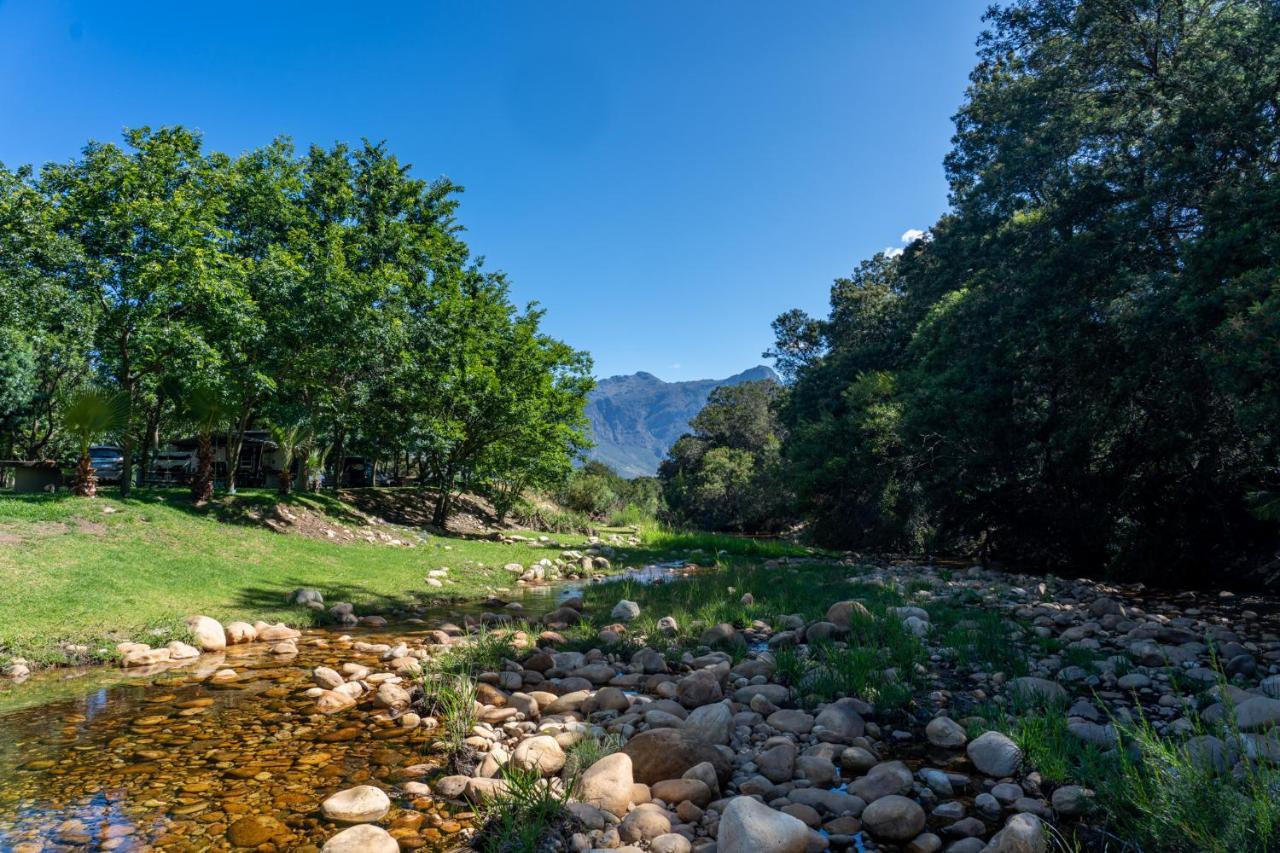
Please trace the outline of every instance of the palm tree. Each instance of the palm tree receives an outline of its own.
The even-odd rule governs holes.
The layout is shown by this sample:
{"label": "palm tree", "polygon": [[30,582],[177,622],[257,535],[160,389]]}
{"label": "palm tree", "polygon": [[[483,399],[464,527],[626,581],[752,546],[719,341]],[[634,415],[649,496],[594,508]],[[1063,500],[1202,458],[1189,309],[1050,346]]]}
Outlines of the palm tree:
{"label": "palm tree", "polygon": [[304,447],[306,442],[302,425],[298,424],[291,426],[272,426],[271,430],[273,437],[282,453],[284,458],[282,469],[279,474],[279,480],[278,491],[280,495],[287,496],[291,494],[292,486],[292,467],[294,459],[300,449]]}
{"label": "palm tree", "polygon": [[122,393],[112,393],[99,389],[86,389],[75,395],[68,403],[63,412],[63,426],[79,440],[80,454],[72,489],[74,494],[85,497],[97,497],[97,480],[89,452],[89,446],[97,437],[120,429],[125,426],[128,409],[128,398]]}
{"label": "palm tree", "polygon": [[321,446],[315,443],[315,439],[309,439],[308,444],[310,448],[305,460],[306,481],[304,487],[309,491],[318,491],[326,460],[334,445]]}
{"label": "palm tree", "polygon": [[186,391],[183,397],[182,406],[185,417],[195,424],[198,439],[197,466],[191,485],[191,498],[194,505],[201,506],[212,498],[214,481],[212,435],[224,419],[228,410],[224,400],[215,391],[202,387],[196,387]]}

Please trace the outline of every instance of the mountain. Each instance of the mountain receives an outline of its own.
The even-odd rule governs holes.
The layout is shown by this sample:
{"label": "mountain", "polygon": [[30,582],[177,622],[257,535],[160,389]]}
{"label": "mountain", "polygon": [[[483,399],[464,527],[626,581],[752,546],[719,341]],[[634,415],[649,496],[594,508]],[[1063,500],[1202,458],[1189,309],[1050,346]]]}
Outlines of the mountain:
{"label": "mountain", "polygon": [[689,421],[703,408],[711,391],[716,387],[766,379],[778,381],[777,374],[768,366],[758,366],[723,380],[698,380],[678,382],[665,382],[646,372],[600,379],[586,407],[596,445],[591,452],[591,458],[604,462],[626,477],[656,475],[658,465],[674,442],[688,430]]}

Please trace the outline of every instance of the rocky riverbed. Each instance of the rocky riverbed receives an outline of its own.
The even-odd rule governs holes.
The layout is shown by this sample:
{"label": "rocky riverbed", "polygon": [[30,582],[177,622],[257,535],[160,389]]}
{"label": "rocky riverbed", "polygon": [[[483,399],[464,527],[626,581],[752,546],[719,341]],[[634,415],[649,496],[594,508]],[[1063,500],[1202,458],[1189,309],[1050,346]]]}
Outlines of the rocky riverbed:
{"label": "rocky riverbed", "polygon": [[[570,590],[550,600],[539,622],[513,631],[509,657],[476,673],[479,720],[466,739],[467,763],[447,754],[415,671],[471,643],[482,624],[494,629],[521,612],[492,600],[483,618],[463,612],[425,624],[340,633],[315,631],[237,645],[123,687],[0,717],[0,847],[17,850],[103,849],[430,850],[469,844],[478,828],[474,806],[506,787],[502,774],[512,766],[541,774],[554,790],[573,789],[572,823],[558,827],[552,844],[566,850],[615,849],[733,853],[838,849],[960,852],[1049,850],[1046,826],[1103,848],[1094,791],[1050,779],[981,711],[991,707],[1064,715],[1071,736],[1104,750],[1116,748],[1116,727],[1144,718],[1162,735],[1184,742],[1227,775],[1244,757],[1280,758],[1280,631],[1271,602],[1242,596],[1160,594],[1144,589],[917,565],[851,565],[850,580],[898,590],[909,604],[872,613],[854,596],[825,601],[819,618],[784,613],[748,624],[701,625],[692,633],[659,619],[653,638],[638,634],[642,603],[618,600],[597,614]],[[864,619],[893,620],[925,647],[911,701],[887,709],[858,694],[811,702],[778,663],[841,645]],[[968,614],[1000,617],[984,623],[1025,662],[1015,674],[957,654],[953,643]],[[1230,707],[1240,731],[1225,738],[1202,732],[1196,720],[1218,720]],[[599,642],[566,651],[564,637],[586,617]],[[768,569],[794,579],[809,568],[781,561]],[[939,603],[963,610],[942,626]],[[604,756],[575,769],[574,754]]]}

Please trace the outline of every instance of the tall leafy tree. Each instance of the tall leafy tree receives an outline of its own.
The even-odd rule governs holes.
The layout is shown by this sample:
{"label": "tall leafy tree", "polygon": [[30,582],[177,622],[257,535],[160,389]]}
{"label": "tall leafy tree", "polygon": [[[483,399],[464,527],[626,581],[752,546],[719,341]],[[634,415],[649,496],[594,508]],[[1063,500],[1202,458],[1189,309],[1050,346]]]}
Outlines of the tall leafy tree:
{"label": "tall leafy tree", "polygon": [[778,319],[778,353],[797,379],[785,411],[791,434],[787,447],[801,499],[822,538],[845,544],[938,547],[1079,570],[1170,573],[1226,564],[1253,565],[1274,553],[1277,532],[1251,513],[1251,495],[1271,492],[1279,471],[1275,430],[1263,423],[1274,416],[1277,261],[1269,237],[1280,139],[1275,95],[1280,88],[1280,21],[1273,3],[1177,0],[1022,0],[991,10],[947,165],[954,209],[899,259],[879,258],[833,289],[831,317],[818,321],[793,313]]}
{"label": "tall leafy tree", "polygon": [[[125,131],[125,147],[91,142],[75,162],[46,167],[39,182],[59,211],[57,229],[80,246],[80,253],[67,270],[69,284],[85,309],[95,314],[94,352],[100,369],[125,395],[130,422],[145,379],[159,374],[181,354],[198,361],[217,357],[201,330],[200,315],[227,299],[229,279],[220,220],[225,203],[224,185],[226,158],[204,156],[199,136],[183,128],[139,129]],[[124,462],[121,490],[127,495],[133,479],[134,430],[126,429],[123,440]]]}

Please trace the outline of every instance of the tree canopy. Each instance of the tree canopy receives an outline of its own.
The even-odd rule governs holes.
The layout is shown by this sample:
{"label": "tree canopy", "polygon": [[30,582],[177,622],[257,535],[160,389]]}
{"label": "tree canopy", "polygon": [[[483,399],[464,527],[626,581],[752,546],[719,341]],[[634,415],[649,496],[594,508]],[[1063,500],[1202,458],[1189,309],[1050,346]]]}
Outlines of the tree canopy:
{"label": "tree canopy", "polygon": [[71,162],[0,171],[0,382],[0,427],[6,455],[59,459],[72,439],[53,413],[86,385],[122,394],[127,424],[113,436],[125,449],[126,478],[136,455],[144,469],[163,432],[191,428],[189,389],[205,389],[219,400],[217,419],[200,422],[200,432],[226,431],[232,487],[245,431],[271,427],[329,460],[338,486],[350,455],[413,471],[438,488],[437,521],[444,523],[454,488],[560,482],[585,444],[583,407],[591,385],[589,356],[541,332],[542,309],[513,305],[505,277],[472,257],[455,218],[461,189],[447,180],[423,181],[382,144],[318,146],[299,154],[286,138],[234,157],[204,150],[199,134],[181,127],[126,130],[122,145],[92,142]]}
{"label": "tree canopy", "polygon": [[778,365],[795,381],[782,412],[789,435],[784,449],[803,509],[822,541],[845,545],[964,551],[1046,567],[1168,577],[1265,564],[1276,559],[1277,530],[1255,510],[1280,488],[1280,229],[1280,132],[1280,12],[1266,0],[1021,0],[990,11],[947,164],[953,209],[899,257],[877,256],[832,287],[830,316],[817,320],[792,311],[776,321]]}

